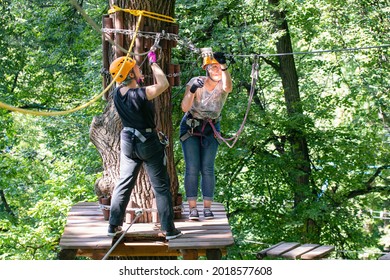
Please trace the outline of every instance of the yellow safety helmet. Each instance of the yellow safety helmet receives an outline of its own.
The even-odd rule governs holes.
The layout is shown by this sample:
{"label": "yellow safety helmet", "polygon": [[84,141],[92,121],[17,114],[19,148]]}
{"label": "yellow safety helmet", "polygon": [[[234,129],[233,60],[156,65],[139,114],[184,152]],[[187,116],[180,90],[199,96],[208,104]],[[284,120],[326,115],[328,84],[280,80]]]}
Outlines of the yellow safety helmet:
{"label": "yellow safety helmet", "polygon": [[[131,58],[126,58],[126,56],[123,56],[116,59],[112,62],[110,66],[109,71],[113,79],[117,74],[116,80],[118,82],[123,82],[126,78],[131,70],[133,69],[136,64],[135,60]],[[121,70],[121,71],[118,76],[117,73]]]}
{"label": "yellow safety helmet", "polygon": [[213,64],[218,64],[218,61],[214,58],[209,56],[205,56],[203,59],[202,69],[203,67],[204,71],[208,65]]}

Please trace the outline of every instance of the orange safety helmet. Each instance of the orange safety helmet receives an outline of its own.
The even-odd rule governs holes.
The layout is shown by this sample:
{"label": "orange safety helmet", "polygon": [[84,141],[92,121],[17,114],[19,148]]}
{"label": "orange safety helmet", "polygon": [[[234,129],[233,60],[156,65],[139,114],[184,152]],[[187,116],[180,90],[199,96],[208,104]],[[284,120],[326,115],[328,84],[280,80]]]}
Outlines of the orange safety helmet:
{"label": "orange safety helmet", "polygon": [[208,65],[213,64],[218,64],[218,61],[214,58],[209,56],[205,56],[203,59],[202,69],[203,67],[204,71]]}
{"label": "orange safety helmet", "polygon": [[[116,75],[116,81],[119,82],[123,82],[126,78],[131,70],[133,69],[136,64],[136,61],[129,57],[128,59],[125,55],[116,59],[112,62],[110,66],[109,71],[113,79]],[[121,72],[118,74],[119,70]]]}

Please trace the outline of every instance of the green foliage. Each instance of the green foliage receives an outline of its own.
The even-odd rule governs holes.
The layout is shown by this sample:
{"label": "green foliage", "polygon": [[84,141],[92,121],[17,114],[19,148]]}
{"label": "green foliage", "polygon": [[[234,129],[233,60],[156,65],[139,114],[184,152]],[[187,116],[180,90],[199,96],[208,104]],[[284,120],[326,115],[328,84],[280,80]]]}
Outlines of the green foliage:
{"label": "green foliage", "polygon": [[[82,119],[78,116],[77,123],[68,122],[66,131],[60,127],[64,124],[65,118],[44,118],[28,117],[15,114],[14,119],[17,124],[14,129],[21,139],[7,152],[2,153],[0,186],[11,208],[11,212],[1,211],[1,217],[0,230],[2,246],[0,252],[3,259],[50,259],[55,258],[59,239],[64,226],[69,207],[77,201],[92,201],[96,200],[93,189],[93,184],[99,174],[100,168],[99,158],[94,148],[88,139],[88,128],[91,118]],[[61,128],[56,137],[50,137],[55,128]]]}
{"label": "green foliage", "polygon": [[[58,242],[64,227],[69,207],[79,201],[96,201],[93,184],[101,172],[101,163],[99,155],[89,140],[89,126],[93,118],[101,109],[101,104],[97,104],[74,114],[61,117],[36,117],[0,110],[1,127],[0,150],[0,189],[4,196],[0,203],[0,259],[55,259],[58,251]],[[10,1],[2,6],[0,50],[4,55],[0,62],[0,94],[2,102],[31,109],[62,110],[73,108],[83,103],[101,91],[100,62],[100,39],[68,3],[61,1],[51,1],[48,5],[38,1],[30,1],[28,7],[21,1]],[[104,8],[88,7],[99,16]]]}
{"label": "green foliage", "polygon": [[[357,259],[364,257],[358,252],[371,251],[370,259],[388,247],[389,230],[381,219],[373,219],[370,210],[389,209],[389,91],[389,48],[374,48],[363,50],[300,54],[294,56],[299,79],[299,88],[303,114],[288,119],[281,80],[274,66],[279,64],[279,57],[263,55],[259,60],[259,77],[254,100],[243,132],[233,149],[221,144],[216,163],[217,179],[216,200],[225,204],[237,245],[230,249],[227,259],[254,259],[257,251],[282,240],[304,242],[309,241],[335,245],[337,250],[331,257]],[[103,104],[98,103],[79,112],[61,117],[32,117],[0,109],[0,188],[7,201],[0,201],[0,259],[55,259],[69,206],[79,201],[97,201],[92,187],[101,170],[101,159],[89,139],[89,126],[93,117],[101,112]],[[30,1],[27,9],[24,1],[5,1],[1,3],[0,34],[0,101],[16,106],[33,109],[66,110],[82,104],[101,91],[101,36],[92,29],[67,1]],[[214,51],[222,51],[234,57],[235,63],[228,61],[235,87],[222,112],[222,133],[227,138],[233,136],[241,125],[246,108],[254,54],[275,54],[277,41],[284,32],[276,32],[271,14],[274,8],[265,0],[191,1],[177,0],[174,14],[180,25],[179,36],[183,41],[172,52],[172,61],[181,65],[181,86],[173,88],[174,153],[181,191],[184,195],[183,181],[184,167],[178,133],[181,114],[180,104],[185,85],[191,77],[204,74],[198,54],[190,51],[190,42],[197,48],[212,47]],[[388,44],[390,10],[385,0],[373,1],[306,0],[302,1],[282,0],[276,10],[285,11],[294,51],[335,50]],[[308,143],[311,164],[310,183],[302,202],[294,206],[295,187],[291,183],[295,163],[287,132],[297,127]],[[83,8],[98,23],[107,9],[107,2],[98,0],[83,1]],[[316,230],[309,236],[305,226],[311,220]]]}

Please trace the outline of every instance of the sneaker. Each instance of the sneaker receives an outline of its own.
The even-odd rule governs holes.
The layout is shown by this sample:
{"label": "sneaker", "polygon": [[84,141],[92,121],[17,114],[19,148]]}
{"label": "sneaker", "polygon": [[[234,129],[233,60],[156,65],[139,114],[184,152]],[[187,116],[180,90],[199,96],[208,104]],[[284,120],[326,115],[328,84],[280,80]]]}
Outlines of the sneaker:
{"label": "sneaker", "polygon": [[122,227],[120,226],[109,225],[108,230],[108,231],[107,235],[110,236],[115,236],[121,233],[122,233]]}
{"label": "sneaker", "polygon": [[189,218],[191,220],[199,220],[199,214],[197,209],[196,208],[192,208],[190,209]]}
{"label": "sneaker", "polygon": [[184,234],[179,230],[175,228],[173,231],[170,231],[166,232],[166,237],[165,235],[166,240],[169,240],[174,239]]}
{"label": "sneaker", "polygon": [[209,209],[211,208],[204,208],[203,213],[205,219],[213,219],[214,217],[214,216],[211,210]]}

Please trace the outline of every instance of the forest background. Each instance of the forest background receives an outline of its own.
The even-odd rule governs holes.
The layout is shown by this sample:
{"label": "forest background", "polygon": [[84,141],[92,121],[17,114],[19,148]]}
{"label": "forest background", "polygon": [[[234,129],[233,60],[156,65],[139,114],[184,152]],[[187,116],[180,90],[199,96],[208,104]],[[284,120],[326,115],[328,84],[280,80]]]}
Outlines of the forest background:
{"label": "forest background", "polygon": [[[179,25],[179,36],[182,40],[172,52],[172,61],[181,65],[181,86],[172,88],[175,163],[182,193],[184,166],[178,135],[179,122],[182,116],[180,105],[184,85],[192,76],[204,74],[200,67],[199,53],[192,52],[189,46],[212,47],[214,51],[223,51],[235,60],[228,63],[235,88],[223,109],[222,131],[225,137],[231,137],[240,128],[247,107],[254,54],[275,54],[278,39],[285,34],[283,30],[276,30],[270,19],[277,1],[277,11],[283,12],[289,28],[299,83],[301,113],[293,117],[289,114],[277,65],[279,57],[270,55],[257,56],[259,74],[249,115],[243,132],[233,148],[221,144],[216,163],[217,187],[215,200],[225,205],[236,243],[228,252],[226,259],[255,259],[255,252],[281,241],[307,241],[306,222],[311,220],[316,230],[309,240],[337,246],[331,258],[339,259],[376,259],[390,247],[390,230],[387,218],[379,215],[390,208],[390,142],[389,51],[390,9],[387,0],[340,1],[291,0],[271,1],[257,0],[194,1],[176,0],[174,16]],[[93,184],[101,176],[102,164],[99,154],[89,139],[89,130],[92,118],[102,112],[106,102],[99,100],[86,108],[71,114],[51,117],[36,116],[0,109],[0,259],[56,259],[68,211],[73,204],[82,201],[97,201]],[[31,110],[60,111],[70,109],[85,103],[102,91],[102,60],[101,37],[68,1],[2,0],[0,5],[0,102]],[[291,167],[297,164],[289,132],[297,130],[307,143],[310,160],[306,197],[297,204]],[[99,26],[109,7],[106,0],[85,0],[78,3]],[[339,50],[326,52],[312,52],[318,50]]]}

